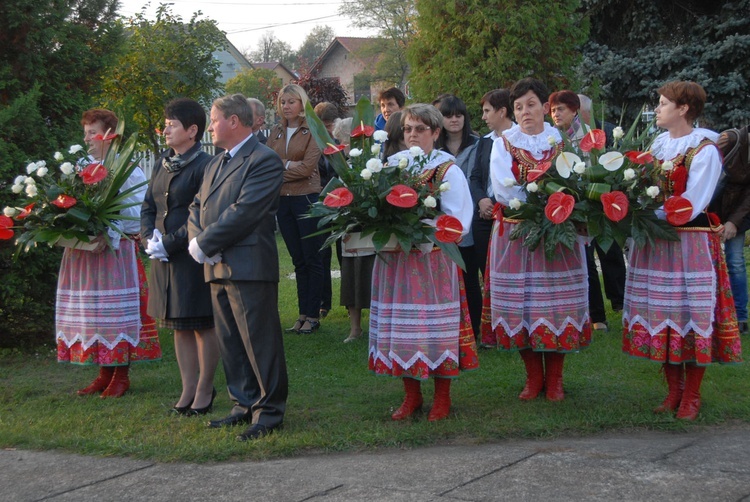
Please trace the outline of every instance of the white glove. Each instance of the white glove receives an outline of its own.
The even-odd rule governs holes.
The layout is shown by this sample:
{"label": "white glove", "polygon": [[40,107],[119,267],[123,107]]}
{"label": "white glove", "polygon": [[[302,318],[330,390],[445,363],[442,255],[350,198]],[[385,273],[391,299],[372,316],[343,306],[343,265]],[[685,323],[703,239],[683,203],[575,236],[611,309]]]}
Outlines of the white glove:
{"label": "white glove", "polygon": [[149,255],[150,259],[158,259],[163,262],[168,262],[168,254],[165,249],[164,246],[161,233],[158,229],[154,229],[153,233],[152,238],[147,241],[148,243],[145,252]]}
{"label": "white glove", "polygon": [[209,258],[206,258],[205,263],[209,264],[210,265],[214,265],[221,262],[222,260],[222,255],[220,252]]}
{"label": "white glove", "polygon": [[188,249],[189,253],[193,258],[197,262],[201,264],[205,263],[207,258],[205,254],[200,248],[197,242],[197,238],[193,238],[189,243]]}

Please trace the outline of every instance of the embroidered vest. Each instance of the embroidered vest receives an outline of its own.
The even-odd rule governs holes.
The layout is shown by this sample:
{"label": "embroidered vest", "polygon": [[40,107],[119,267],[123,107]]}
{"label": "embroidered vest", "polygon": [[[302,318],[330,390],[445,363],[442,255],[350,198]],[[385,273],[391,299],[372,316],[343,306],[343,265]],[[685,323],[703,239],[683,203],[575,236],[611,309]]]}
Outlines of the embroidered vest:
{"label": "embroidered vest", "polygon": [[[439,186],[442,182],[445,175],[450,167],[454,165],[453,161],[447,161],[433,168],[428,169],[419,174],[418,185],[423,185],[427,184],[432,191],[435,185]],[[436,210],[440,212],[440,198],[437,202]]]}
{"label": "embroidered vest", "polygon": [[686,190],[689,171],[693,160],[700,150],[709,145],[715,145],[712,141],[705,139],[695,147],[688,149],[684,154],[680,154],[670,160],[673,164],[673,168],[665,173],[662,168],[664,162],[654,158],[654,164],[655,168],[652,174],[652,179],[655,185],[659,187],[660,193],[657,198],[658,202],[662,203],[668,198],[672,196],[681,196]]}
{"label": "embroidered vest", "polygon": [[529,151],[513,146],[506,137],[502,136],[506,149],[511,155],[513,159],[512,170],[514,177],[518,183],[525,183],[527,180],[528,172],[537,168],[538,165],[550,161],[562,152],[563,148],[563,143],[556,143],[555,147],[545,151],[543,157],[538,160],[533,157]]}

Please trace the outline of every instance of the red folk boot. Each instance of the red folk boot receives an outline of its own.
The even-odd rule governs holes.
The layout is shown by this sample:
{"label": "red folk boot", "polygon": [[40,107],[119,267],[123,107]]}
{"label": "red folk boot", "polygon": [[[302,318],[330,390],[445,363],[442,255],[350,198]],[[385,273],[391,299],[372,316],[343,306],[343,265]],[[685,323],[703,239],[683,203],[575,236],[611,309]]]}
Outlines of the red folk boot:
{"label": "red folk boot", "polygon": [[677,418],[691,421],[696,419],[701,405],[700,396],[700,388],[705,371],[705,367],[698,366],[693,363],[686,363],[685,368],[685,386],[679,408],[676,416]]}
{"label": "red folk boot", "polygon": [[398,410],[392,414],[392,419],[396,421],[405,419],[420,411],[423,403],[423,399],[421,391],[421,382],[415,379],[407,377],[403,378],[405,393],[405,398]]}
{"label": "red folk boot", "polygon": [[526,383],[524,388],[518,397],[522,400],[532,400],[537,397],[544,387],[544,379],[543,354],[539,352],[535,352],[530,349],[524,349],[519,352],[526,368]]}
{"label": "red folk boot", "polygon": [[437,421],[447,418],[449,414],[451,403],[450,390],[451,380],[447,378],[434,378],[435,386],[435,393],[433,406],[428,415],[428,421]]}
{"label": "red folk boot", "polygon": [[77,394],[81,396],[90,395],[104,391],[107,387],[112,379],[115,367],[110,366],[100,366],[99,376],[88,386],[77,391]]}
{"label": "red folk boot", "polygon": [[684,368],[682,364],[674,365],[676,364],[663,363],[663,369],[668,388],[668,394],[662,404],[654,409],[654,413],[662,413],[671,412],[677,409],[679,405],[683,394],[684,380]]}
{"label": "red folk boot", "polygon": [[101,395],[100,398],[115,397],[121,397],[129,388],[130,383],[129,378],[129,366],[117,366],[115,369],[114,374],[110,383]]}
{"label": "red folk boot", "polygon": [[552,401],[561,401],[564,399],[563,382],[563,367],[565,354],[553,352],[544,353],[545,363],[545,373],[546,395],[547,400]]}

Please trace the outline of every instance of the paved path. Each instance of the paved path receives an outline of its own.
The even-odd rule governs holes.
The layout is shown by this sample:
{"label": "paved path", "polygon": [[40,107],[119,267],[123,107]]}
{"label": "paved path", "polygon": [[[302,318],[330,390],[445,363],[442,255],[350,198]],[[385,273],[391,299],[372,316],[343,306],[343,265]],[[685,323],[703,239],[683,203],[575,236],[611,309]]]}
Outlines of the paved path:
{"label": "paved path", "polygon": [[736,423],[718,427],[704,427],[688,433],[642,431],[550,440],[509,440],[492,444],[450,446],[340,454],[304,456],[279,460],[204,464],[167,464],[121,458],[99,458],[52,452],[10,450],[0,451],[0,501],[357,501],[483,501],[487,500],[572,501],[590,500],[663,501],[750,501],[750,424]]}

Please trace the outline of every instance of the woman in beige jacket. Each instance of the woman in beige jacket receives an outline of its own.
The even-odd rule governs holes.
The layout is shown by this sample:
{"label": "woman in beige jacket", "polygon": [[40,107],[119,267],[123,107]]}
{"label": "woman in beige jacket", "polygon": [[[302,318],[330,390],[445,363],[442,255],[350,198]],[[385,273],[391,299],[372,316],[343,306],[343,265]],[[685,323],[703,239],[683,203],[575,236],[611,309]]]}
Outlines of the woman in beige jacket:
{"label": "woman in beige jacket", "polygon": [[282,119],[272,130],[267,143],[282,159],[285,165],[284,182],[281,189],[281,199],[277,216],[278,224],[295,268],[298,298],[299,318],[288,331],[308,334],[318,329],[323,280],[323,268],[319,251],[323,241],[322,237],[304,238],[317,231],[318,218],[304,218],[310,207],[318,198],[321,188],[318,167],[318,161],[321,153],[307,125],[304,108],[308,100],[305,90],[295,84],[289,84],[280,90],[277,102],[277,110]]}

